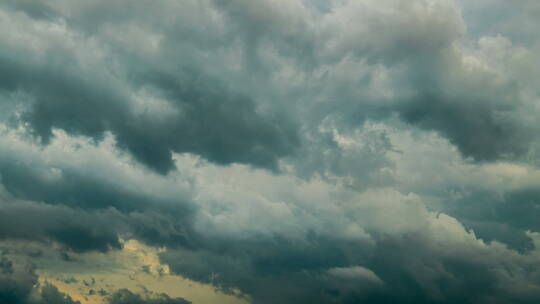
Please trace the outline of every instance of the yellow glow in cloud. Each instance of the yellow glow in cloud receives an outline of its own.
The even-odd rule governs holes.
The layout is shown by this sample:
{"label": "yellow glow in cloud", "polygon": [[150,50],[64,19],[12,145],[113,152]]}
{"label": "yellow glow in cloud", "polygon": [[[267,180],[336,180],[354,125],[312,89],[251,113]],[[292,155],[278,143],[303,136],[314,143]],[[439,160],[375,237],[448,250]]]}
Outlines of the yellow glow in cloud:
{"label": "yellow glow in cloud", "polygon": [[222,293],[211,285],[198,283],[171,273],[167,265],[160,264],[158,254],[161,249],[146,246],[135,240],[130,240],[125,242],[122,250],[105,253],[95,253],[75,254],[71,256],[71,260],[52,265],[41,265],[38,271],[41,282],[47,281],[83,304],[104,304],[106,296],[121,288],[126,288],[133,292],[150,296],[163,292],[171,297],[181,297],[196,304],[240,304],[249,303],[248,299]]}

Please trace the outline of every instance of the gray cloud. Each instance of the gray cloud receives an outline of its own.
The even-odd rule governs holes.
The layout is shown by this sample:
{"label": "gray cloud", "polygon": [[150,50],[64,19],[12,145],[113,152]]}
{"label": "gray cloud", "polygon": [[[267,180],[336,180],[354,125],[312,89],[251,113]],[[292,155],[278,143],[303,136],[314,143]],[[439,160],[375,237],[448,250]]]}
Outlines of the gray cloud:
{"label": "gray cloud", "polygon": [[63,207],[53,207],[48,205],[19,202],[6,205],[2,201],[0,212],[0,217],[2,220],[0,238],[5,239],[19,239],[43,241],[56,241],[60,243],[65,244],[70,248],[77,251],[94,250],[106,251],[110,248],[120,248],[117,235],[117,230],[111,216],[105,212],[99,213],[94,215]]}
{"label": "gray cloud", "polygon": [[[86,49],[73,51],[63,44],[49,49],[42,59],[37,59],[28,64],[20,54],[31,56],[31,51],[14,47],[5,48],[0,59],[8,77],[0,81],[1,88],[8,93],[19,92],[29,95],[30,103],[21,115],[22,120],[30,125],[31,132],[45,144],[51,140],[53,128],[59,128],[73,134],[89,136],[99,141],[108,130],[116,137],[118,146],[128,151],[138,160],[160,173],[166,173],[173,168],[171,152],[189,152],[196,153],[222,164],[235,162],[250,163],[258,167],[276,168],[276,159],[291,153],[297,144],[294,125],[270,114],[260,113],[251,99],[226,88],[216,79],[195,68],[187,67],[188,58],[178,58],[174,64],[179,69],[156,70],[156,61],[139,57],[132,58],[138,62],[136,66],[127,59],[122,68],[128,75],[128,79],[120,79],[105,67],[93,68],[81,65],[79,56],[85,56]],[[177,113],[172,118],[152,115],[152,108],[136,112],[134,98],[126,89],[135,84],[135,90],[147,89],[165,108]],[[126,57],[131,59],[132,54],[127,53]],[[106,61],[99,64],[107,65]]]}
{"label": "gray cloud", "polygon": [[126,289],[121,289],[116,291],[111,295],[107,299],[108,303],[113,304],[188,304],[192,302],[186,300],[182,298],[172,298],[165,294],[161,294],[154,298],[144,299],[139,295],[133,293]]}
{"label": "gray cloud", "polygon": [[[97,46],[108,49],[103,57],[94,59],[103,69],[81,66],[81,56],[89,56],[84,48],[72,50],[60,45],[45,52],[45,62],[34,62],[30,65],[18,58],[20,47],[5,49],[3,59],[10,78],[1,82],[6,90],[18,89],[29,93],[36,100],[23,117],[45,143],[52,136],[51,127],[61,128],[69,132],[99,138],[109,129],[117,138],[118,145],[133,154],[136,159],[165,174],[173,167],[170,152],[192,152],[221,164],[239,162],[274,169],[278,158],[292,154],[299,142],[294,124],[283,115],[261,114],[256,104],[269,97],[255,91],[261,87],[244,88],[250,81],[245,75],[234,73],[224,60],[231,60],[235,49],[240,71],[252,74],[252,80],[274,83],[274,75],[281,68],[265,61],[274,55],[276,63],[287,64],[306,79],[298,85],[286,84],[280,88],[283,92],[271,94],[302,104],[311,116],[292,119],[323,119],[319,115],[345,117],[358,127],[363,119],[384,119],[395,113],[414,126],[428,130],[435,130],[455,144],[465,156],[481,161],[522,158],[528,153],[537,128],[520,119],[521,110],[532,110],[520,94],[522,79],[498,79],[497,71],[469,65],[464,59],[463,51],[456,46],[466,31],[457,6],[451,1],[444,1],[428,10],[421,1],[408,5],[399,1],[382,5],[337,3],[325,14],[295,2],[280,6],[269,3],[255,5],[242,1],[221,4],[203,3],[205,9],[216,14],[213,18],[187,3],[185,9],[191,10],[223,35],[217,36],[195,27],[192,20],[168,24],[152,19],[152,15],[176,8],[170,2],[153,9],[141,3],[130,5],[133,14],[142,20],[137,38],[158,40],[154,51],[144,52],[131,48],[136,41],[122,42],[111,29],[123,26],[131,18],[120,5],[110,8],[100,3],[84,6],[57,1],[49,6],[61,20],[67,21],[68,31],[80,31],[96,39]],[[367,96],[353,88],[359,85],[369,90],[377,71],[376,66],[387,69],[400,91],[392,100],[376,96]],[[161,99],[173,117],[157,117],[150,112],[134,113],[135,104],[128,90],[141,93],[142,88],[150,95],[145,98]],[[341,63],[346,59],[368,64],[363,82],[337,78]],[[29,2],[10,6],[33,15]],[[404,8],[401,15],[389,9],[391,5]],[[350,20],[351,29],[339,24],[339,19]],[[352,12],[359,12],[365,18],[353,20]],[[317,106],[300,102],[321,99]],[[327,77],[319,78],[315,72],[325,70]],[[115,63],[116,72],[106,65],[112,59]],[[74,12],[71,16],[62,17],[64,10]],[[216,43],[200,40],[203,34]],[[320,88],[312,88],[309,82],[320,84]]]}
{"label": "gray cloud", "polygon": [[8,257],[2,252],[0,255],[0,300],[2,303],[25,304],[80,304],[80,302],[72,300],[69,296],[58,291],[56,287],[47,283],[40,287],[37,281],[38,277],[32,265],[22,261],[14,261]]}
{"label": "gray cloud", "polygon": [[[0,3],[1,74],[0,79],[0,238],[59,245],[63,253],[118,250],[122,239],[134,238],[152,246],[167,248],[159,256],[176,273],[232,293],[237,290],[256,303],[537,303],[540,283],[538,269],[538,138],[538,73],[533,67],[539,62],[537,34],[531,30],[536,21],[529,15],[538,6],[530,1],[489,5],[484,1],[421,0],[361,1],[166,1],[150,5],[142,1],[86,2],[55,0],[44,3],[26,0]],[[36,278],[34,271],[12,270],[8,259],[1,259],[2,271],[22,274],[0,277],[0,296],[14,303],[28,303]],[[147,299],[122,289],[108,298],[113,303],[188,303],[180,298]],[[48,284],[41,292],[42,303],[73,302]],[[478,16],[486,8],[498,18]]]}
{"label": "gray cloud", "polygon": [[[199,281],[213,283],[225,289],[237,288],[251,296],[254,303],[309,303],[315,301],[319,303],[355,303],[362,301],[381,303],[395,302],[400,303],[508,303],[515,301],[530,303],[537,301],[538,282],[533,286],[521,289],[522,284],[529,284],[536,280],[537,273],[525,274],[520,271],[520,267],[531,267],[535,262],[507,256],[518,255],[502,247],[490,249],[465,243],[434,245],[433,241],[422,235],[410,235],[399,237],[380,237],[374,247],[366,249],[366,245],[356,244],[347,245],[341,242],[329,241],[313,238],[304,246],[291,246],[287,240],[281,241],[267,239],[242,243],[232,243],[227,246],[237,249],[244,248],[241,254],[224,252],[222,247],[214,252],[202,251],[181,252],[169,251],[162,255],[162,260],[170,265],[173,271]],[[360,263],[365,271],[357,277],[344,270],[344,275],[336,275],[337,269],[356,269]]]}
{"label": "gray cloud", "polygon": [[92,80],[74,78],[80,71],[57,71],[58,67],[45,67],[37,69],[12,65],[12,59],[5,59],[10,80],[2,81],[3,87],[7,90],[21,90],[34,96],[35,100],[28,111],[22,114],[24,121],[30,124],[33,132],[44,144],[50,141],[52,128],[60,128],[74,134],[86,135],[98,140],[102,138],[105,131],[110,130],[117,138],[119,147],[127,149],[138,160],[161,173],[166,173],[173,167],[171,152],[193,152],[214,160],[218,163],[244,162],[263,167],[275,167],[275,158],[289,154],[295,146],[294,130],[288,130],[266,118],[259,117],[250,101],[243,96],[235,96],[204,80],[194,85],[193,80],[181,81],[177,77],[163,75],[151,76],[154,86],[164,90],[180,114],[175,120],[158,122],[156,118],[143,114],[130,114],[129,104],[106,84],[92,83]]}

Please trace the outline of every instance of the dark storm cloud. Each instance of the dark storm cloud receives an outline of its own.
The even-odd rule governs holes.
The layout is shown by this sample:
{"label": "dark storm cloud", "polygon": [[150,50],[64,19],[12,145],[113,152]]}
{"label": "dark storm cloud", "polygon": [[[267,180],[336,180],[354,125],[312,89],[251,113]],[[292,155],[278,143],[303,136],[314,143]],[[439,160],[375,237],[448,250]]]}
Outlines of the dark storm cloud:
{"label": "dark storm cloud", "polygon": [[[1,153],[0,167],[2,186],[0,193],[0,238],[32,240],[44,242],[55,241],[74,251],[83,251],[98,250],[104,252],[114,248],[120,248],[119,235],[127,237],[136,237],[154,244],[168,243],[188,246],[193,215],[196,209],[188,195],[180,196],[173,192],[156,196],[141,188],[119,187],[113,174],[111,179],[104,179],[100,171],[85,170],[81,171],[65,165],[55,168],[43,163],[43,159],[37,159],[19,154],[18,159],[14,161],[12,153]],[[121,174],[115,178],[127,178]]]}
{"label": "dark storm cloud", "polygon": [[133,293],[126,289],[120,289],[115,292],[107,298],[107,303],[112,304],[190,304],[191,302],[186,300],[182,298],[172,298],[165,294],[161,294],[156,297],[145,299],[139,295]]}
{"label": "dark storm cloud", "polygon": [[[276,158],[291,154],[294,148],[298,144],[293,125],[279,117],[268,117],[258,114],[253,103],[247,97],[229,92],[216,80],[210,79],[199,74],[195,71],[187,70],[176,74],[166,73],[158,71],[149,71],[139,80],[160,91],[164,98],[170,100],[179,113],[179,117],[165,126],[170,132],[164,132],[160,129],[151,130],[147,127],[154,123],[150,119],[140,131],[144,138],[151,138],[156,143],[147,145],[140,142],[140,136],[127,134],[119,136],[119,145],[138,146],[150,148],[148,152],[153,153],[162,147],[161,142],[172,143],[172,151],[180,152],[184,151],[195,153],[219,164],[228,164],[234,162],[246,163],[261,167],[274,168]],[[134,128],[140,128],[141,124],[128,122]]]}
{"label": "dark storm cloud", "polygon": [[135,90],[147,88],[154,91],[155,95],[164,99],[163,104],[178,114],[171,118],[158,117],[145,112],[137,113],[133,108],[134,102],[125,89],[130,83],[123,83],[107,72],[107,67],[81,67],[77,60],[78,54],[58,46],[47,52],[42,60],[25,60],[26,56],[33,57],[32,51],[6,47],[0,55],[0,63],[4,71],[0,86],[5,92],[22,92],[29,95],[32,101],[28,109],[21,116],[23,121],[29,124],[32,131],[45,145],[51,140],[53,128],[60,128],[72,134],[89,136],[99,141],[107,130],[115,136],[119,147],[128,151],[138,160],[164,175],[174,167],[171,152],[189,152],[198,154],[220,164],[227,164],[235,162],[247,163],[260,167],[275,169],[277,158],[291,154],[298,143],[293,124],[276,115],[260,113],[251,98],[227,89],[216,79],[186,65],[190,58],[179,58],[173,62],[174,66],[187,66],[171,72],[155,70],[155,62],[141,58],[134,58],[137,62],[118,62],[127,65],[122,67],[135,82]]}
{"label": "dark storm cloud", "polygon": [[[535,166],[538,129],[536,73],[525,68],[536,62],[534,33],[513,36],[514,27],[502,26],[510,37],[482,37],[482,26],[473,27],[481,39],[469,42],[470,7],[463,20],[460,7],[450,0],[331,1],[327,3],[302,1],[166,1],[150,4],[142,1],[82,2],[55,0],[45,4],[26,0],[1,3],[0,94],[2,138],[0,142],[0,239],[60,244],[64,252],[111,251],[121,247],[120,239],[134,238],[152,246],[168,248],[159,257],[176,273],[232,293],[238,290],[256,303],[535,303],[540,302],[538,262],[539,224],[537,182],[498,190],[501,183],[477,181],[498,174],[512,182],[515,178],[497,171],[468,176],[489,162],[516,161]],[[29,303],[37,277],[32,270],[13,269],[11,260],[0,259],[0,302]],[[189,303],[166,295],[148,299],[121,289],[110,296],[109,303]],[[49,284],[42,289],[39,303],[73,303]],[[395,148],[395,142],[411,136],[409,146]],[[38,150],[31,144],[28,133],[42,142]],[[525,48],[513,44],[526,39]],[[124,151],[137,162],[126,161]],[[407,160],[406,172],[397,172]],[[438,141],[424,140],[431,133]],[[140,162],[155,172],[140,169]],[[460,169],[467,164],[475,170]],[[76,138],[80,147],[71,147]]]}
{"label": "dark storm cloud", "polygon": [[[250,296],[254,303],[330,303],[341,298],[341,286],[331,286],[331,283],[337,283],[324,272],[328,269],[334,267],[346,267],[350,261],[347,256],[347,251],[351,250],[354,261],[362,260],[365,251],[362,247],[370,245],[359,243],[340,243],[333,240],[326,240],[317,236],[313,236],[307,241],[297,242],[279,237],[273,238],[262,237],[244,241],[231,241],[214,244],[210,241],[197,250],[168,251],[161,254],[161,260],[170,266],[171,270],[194,280],[213,284],[226,290],[238,288],[241,292]],[[359,279],[358,287],[365,287],[370,289],[377,286]],[[337,292],[332,292],[331,287],[338,288]]]}
{"label": "dark storm cloud", "polygon": [[[341,31],[346,29],[335,25],[333,19],[348,18],[347,5],[336,5],[330,13],[320,15],[301,4],[289,3],[283,8],[267,3],[256,5],[242,0],[207,6],[223,18],[222,38],[186,23],[164,24],[152,18],[151,13],[167,9],[169,3],[157,8],[149,8],[141,3],[128,5],[129,16],[119,3],[110,8],[100,3],[85,5],[66,4],[73,14],[63,17],[58,3],[49,7],[76,32],[80,31],[97,39],[109,51],[99,68],[80,67],[75,51],[58,47],[46,52],[43,61],[26,62],[21,55],[32,58],[32,51],[6,48],[1,56],[5,72],[0,84],[6,91],[21,90],[31,95],[34,100],[29,110],[21,116],[46,144],[52,135],[51,128],[58,128],[99,139],[109,130],[117,137],[118,146],[130,152],[136,159],[163,174],[174,168],[170,152],[186,152],[195,153],[219,164],[238,162],[275,169],[277,159],[292,154],[299,143],[294,125],[286,116],[258,112],[256,100],[242,92],[247,92],[236,75],[229,80],[222,73],[228,68],[210,66],[195,50],[217,54],[223,49],[239,47],[244,71],[259,81],[267,81],[276,68],[266,61],[265,52],[276,52],[279,59],[289,63],[301,73],[332,67],[348,56],[393,69],[405,68],[406,72],[397,81],[403,90],[393,102],[387,103],[357,95],[347,96],[347,88],[359,85],[348,80],[337,85],[335,79],[313,80],[323,87],[340,86],[346,90],[317,97],[327,99],[317,108],[307,103],[308,113],[318,120],[331,115],[350,117],[354,128],[361,126],[364,119],[386,119],[395,112],[405,121],[418,128],[437,131],[457,146],[464,156],[480,161],[521,158],[530,151],[530,143],[538,129],[518,120],[516,107],[519,103],[518,84],[508,81],[496,85],[489,82],[496,74],[479,70],[467,70],[453,44],[464,35],[464,27],[455,6],[448,0],[432,11],[425,11],[415,3],[409,6],[399,3],[406,13],[400,15],[368,9],[362,12],[366,20],[352,21],[350,32],[336,38],[329,34],[332,30]],[[164,38],[156,54],[138,54],[137,50],[129,49],[106,36],[105,28],[126,23],[133,18],[140,18],[142,27]],[[133,97],[126,93],[126,87],[133,90],[150,89],[154,97],[163,98],[176,114],[168,118],[133,111]],[[9,5],[32,16],[47,9],[25,3]],[[354,25],[360,28],[368,26],[378,31],[355,32]],[[119,72],[108,71],[108,63],[115,63]],[[209,41],[205,42],[193,34],[208,35]],[[310,18],[321,17],[321,25],[314,24]],[[310,92],[303,92],[306,96],[290,96],[297,99],[309,98]],[[351,5],[351,11],[367,7]],[[264,17],[260,12],[265,6],[268,12]],[[214,24],[208,24],[209,28],[219,28]],[[291,88],[301,92],[303,88]],[[195,9],[187,4],[186,9]]]}
{"label": "dark storm cloud", "polygon": [[[375,66],[384,66],[390,72],[392,83],[386,90],[395,92],[391,99],[375,97],[356,92],[358,86],[369,92],[377,73],[369,73],[358,81],[348,79],[339,85],[340,91],[334,92],[332,79],[327,76],[319,83],[332,89],[325,98],[333,99],[320,115],[341,117],[347,124],[342,128],[349,129],[362,124],[366,120],[385,120],[396,115],[411,126],[423,130],[436,132],[457,147],[464,157],[469,157],[476,161],[523,160],[534,147],[538,126],[530,121],[523,119],[522,110],[528,109],[532,110],[531,100],[523,99],[522,94],[524,79],[514,78],[502,79],[496,72],[469,65],[455,43],[464,37],[463,26],[458,15],[450,10],[434,12],[418,18],[440,18],[429,27],[422,23],[427,21],[413,21],[402,15],[371,15],[367,25],[378,29],[376,33],[370,32],[363,37],[350,37],[349,48],[336,53],[340,56],[350,56]],[[411,9],[410,15],[419,14]],[[494,43],[504,45],[501,40]]]}
{"label": "dark storm cloud", "polygon": [[419,96],[404,106],[399,111],[400,115],[408,122],[421,128],[429,130],[436,130],[449,139],[450,142],[456,145],[465,157],[470,157],[478,161],[493,161],[501,159],[518,159],[524,156],[528,152],[530,142],[534,137],[535,131],[530,127],[523,125],[508,116],[509,110],[501,109],[485,104],[483,100],[474,100],[475,97],[463,96],[453,97],[453,101],[434,94],[426,93],[426,96]]}
{"label": "dark storm cloud", "polygon": [[128,151],[138,160],[160,173],[166,173],[173,168],[171,152],[190,152],[195,153],[221,164],[236,162],[250,163],[256,166],[274,168],[277,157],[290,154],[296,144],[294,131],[279,123],[257,113],[251,101],[245,97],[228,92],[220,87],[218,83],[187,72],[184,81],[177,75],[157,74],[153,72],[148,76],[153,86],[162,90],[171,103],[181,113],[172,121],[160,121],[148,115],[130,113],[129,102],[113,88],[97,79],[81,76],[84,72],[77,69],[65,71],[63,65],[70,54],[59,55],[63,62],[55,66],[27,66],[13,58],[3,58],[1,63],[6,73],[0,83],[3,89],[10,91],[20,90],[33,96],[34,100],[29,110],[22,115],[24,121],[30,124],[33,133],[39,137],[46,145],[52,137],[52,128],[59,128],[71,133],[89,136],[97,140],[101,139],[106,131],[111,131],[117,138],[118,146]]}
{"label": "dark storm cloud", "polygon": [[65,294],[61,292],[53,285],[45,283],[40,292],[40,300],[37,301],[38,304],[78,304],[81,302],[72,300],[70,296]]}
{"label": "dark storm cloud", "polygon": [[173,247],[182,246],[189,247],[193,246],[193,236],[191,230],[191,218],[183,214],[176,215],[149,211],[122,213],[112,207],[111,208],[94,211],[85,211],[77,207],[73,208],[61,205],[52,205],[22,201],[8,201],[0,198],[0,239],[15,240],[28,240],[46,243],[54,242],[76,252],[93,251],[105,252],[109,250],[122,248],[118,237],[139,239],[149,244],[160,246],[166,244]]}
{"label": "dark storm cloud", "polygon": [[0,302],[14,304],[81,304],[77,301],[74,301],[67,295],[58,291],[56,287],[50,284],[46,283],[39,288],[38,277],[33,266],[27,263],[19,261],[14,261],[0,252]]}
{"label": "dark storm cloud", "polygon": [[[521,303],[535,303],[538,299],[538,272],[523,275],[519,269],[525,265],[532,265],[536,262],[507,259],[496,254],[486,256],[487,251],[464,244],[459,246],[442,244],[435,245],[433,241],[419,233],[397,237],[380,236],[376,238],[376,244],[350,244],[313,237],[303,245],[293,244],[289,241],[263,238],[244,243],[231,242],[226,248],[235,248],[231,251],[221,248],[215,251],[167,251],[161,255],[162,261],[169,264],[172,270],[194,280],[215,284],[223,289],[237,288],[251,297],[254,303],[356,303],[360,302],[379,303],[510,303],[514,301]],[[535,282],[536,286],[520,290],[519,285]]]}
{"label": "dark storm cloud", "polygon": [[412,86],[415,91],[410,97],[397,104],[394,110],[408,123],[423,129],[437,131],[455,145],[464,156],[479,161],[494,161],[504,159],[521,159],[531,150],[531,144],[536,136],[536,128],[520,118],[520,107],[527,107],[526,102],[520,99],[519,83],[513,79],[495,84],[495,74],[479,70],[467,71],[467,66],[450,45],[443,48],[429,50],[425,58],[417,58],[410,62],[408,75],[412,80]]}
{"label": "dark storm cloud", "polygon": [[117,233],[118,229],[114,220],[115,216],[114,211],[91,214],[82,211],[61,206],[54,206],[24,202],[10,202],[0,201],[0,239],[12,239],[33,240],[45,242],[56,241],[76,251],[82,251],[93,250],[106,251],[112,248],[120,248]]}
{"label": "dark storm cloud", "polygon": [[538,221],[540,214],[538,210],[540,205],[540,191],[536,188],[524,188],[503,192],[494,192],[474,190],[464,194],[459,200],[449,202],[447,211],[458,218],[468,227],[474,230],[479,237],[487,241],[496,240],[520,251],[527,251],[534,248],[532,241],[526,234],[525,231],[540,231],[540,224]]}
{"label": "dark storm cloud", "polygon": [[[531,108],[530,101],[521,96],[525,79],[511,78],[501,80],[497,72],[470,66],[454,43],[465,37],[465,26],[457,8],[451,1],[441,1],[436,9],[429,11],[419,3],[406,4],[398,1],[392,3],[403,10],[402,14],[384,10],[378,11],[366,4],[335,6],[332,12],[336,19],[345,19],[348,26],[339,27],[324,19],[329,17],[289,3],[286,9],[294,11],[296,15],[268,4],[268,13],[263,16],[259,12],[262,8],[244,1],[233,1],[218,4],[236,29],[239,36],[249,43],[248,55],[261,60],[264,55],[259,53],[270,49],[284,57],[284,61],[295,66],[299,71],[309,74],[318,69],[329,70],[322,78],[314,77],[305,85],[310,89],[299,99],[310,98],[308,103],[302,104],[312,116],[303,119],[315,119],[316,124],[326,117],[338,117],[348,122],[344,129],[361,127],[365,120],[385,120],[395,114],[414,127],[430,131],[435,131],[455,145],[464,156],[480,162],[488,161],[524,159],[531,151],[538,129],[536,124],[523,120],[522,111]],[[392,100],[358,94],[358,86],[368,91],[377,73],[373,72],[358,81],[352,78],[338,80],[332,70],[342,58],[359,60],[373,66],[383,66],[395,75],[391,87],[385,89],[397,92]],[[357,22],[347,10],[357,11],[364,18]],[[326,36],[324,30],[344,31],[338,36]],[[320,25],[309,21],[314,14],[321,19]],[[312,99],[320,100],[315,108]],[[363,27],[373,29],[364,32]]]}
{"label": "dark storm cloud", "polygon": [[19,161],[13,161],[13,156],[6,152],[0,162],[1,178],[6,193],[0,196],[0,237],[6,239],[20,239],[58,242],[75,251],[84,251],[93,250],[106,251],[112,248],[121,248],[117,235],[135,236],[152,244],[161,244],[167,242],[176,245],[189,245],[189,233],[195,208],[191,201],[173,194],[165,194],[158,197],[136,189],[122,188],[89,171],[76,171],[69,167],[56,168],[57,174],[49,167],[38,160],[30,158],[23,160],[19,154]]}
{"label": "dark storm cloud", "polygon": [[167,197],[166,195],[159,197],[128,187],[118,187],[114,184],[118,181],[107,180],[90,170],[76,170],[70,167],[55,168],[42,164],[40,159],[28,159],[24,160],[19,156],[18,160],[13,159],[14,155],[5,153],[0,161],[1,178],[4,188],[16,198],[21,199],[42,202],[53,205],[63,205],[86,210],[91,210],[113,208],[123,212],[142,211],[152,208],[163,209],[178,216],[187,215],[193,212],[194,207],[187,197]]}

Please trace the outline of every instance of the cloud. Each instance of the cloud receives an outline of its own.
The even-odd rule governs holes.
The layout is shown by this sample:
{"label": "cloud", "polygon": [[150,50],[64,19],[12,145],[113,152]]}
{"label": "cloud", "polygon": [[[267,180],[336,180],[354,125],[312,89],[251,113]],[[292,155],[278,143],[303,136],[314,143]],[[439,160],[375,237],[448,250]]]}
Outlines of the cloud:
{"label": "cloud", "polygon": [[352,280],[369,281],[378,284],[384,283],[372,271],[363,267],[359,266],[353,266],[351,267],[338,267],[329,269],[328,272],[331,275],[341,279],[348,280]]}
{"label": "cloud", "polygon": [[[210,188],[202,186],[207,197],[199,196],[201,203],[209,199],[207,216],[197,229],[208,240],[200,239],[199,248],[168,250],[162,253],[161,258],[174,272],[202,282],[212,282],[224,289],[238,288],[253,299],[254,303],[306,303],[314,301],[322,303],[354,303],[359,301],[388,302],[445,303],[454,301],[480,303],[498,300],[504,302],[514,298],[535,302],[535,274],[528,275],[517,270],[536,260],[536,248],[523,255],[511,250],[498,242],[485,243],[453,217],[427,210],[423,199],[386,190],[364,192],[360,195],[322,183],[315,182],[311,185],[296,185],[291,181],[281,183],[278,177],[267,177],[259,173],[249,173],[248,183],[237,181],[249,187],[255,196],[264,193],[269,201],[260,202],[255,198],[235,198],[236,205],[226,201],[227,210],[215,211]],[[227,181],[227,187],[211,179],[210,184],[217,188],[221,194],[228,193],[227,188],[235,189],[235,182]],[[247,207],[241,203],[257,205],[244,216],[243,212]],[[287,201],[290,212],[281,209],[280,201]],[[530,287],[520,291],[518,286],[528,281]],[[329,202],[338,199],[339,208]],[[198,176],[202,179],[207,174],[200,172]],[[273,185],[276,190],[268,190],[269,185]],[[220,231],[214,230],[213,226],[221,227]],[[511,269],[500,268],[504,264]],[[333,197],[324,197],[333,192]],[[537,238],[529,233],[528,238]],[[295,202],[293,198],[303,198]]]}
{"label": "cloud", "polygon": [[192,303],[181,298],[171,298],[165,294],[162,294],[158,297],[154,299],[144,299],[139,295],[133,293],[126,289],[121,289],[112,294],[108,299],[109,304],[170,304],[187,304]]}
{"label": "cloud", "polygon": [[[160,69],[156,61],[160,55],[154,58],[132,58],[128,55],[121,69],[130,76],[122,79],[107,67],[108,57],[117,55],[107,53],[93,54],[92,50],[101,49],[108,41],[91,41],[67,26],[51,21],[35,20],[20,14],[8,15],[5,11],[2,17],[5,24],[34,24],[38,31],[27,27],[6,38],[11,43],[0,55],[0,60],[10,76],[0,82],[1,89],[7,93],[20,92],[27,95],[30,101],[21,115],[21,120],[29,125],[32,133],[45,144],[50,143],[53,128],[60,128],[72,134],[84,135],[100,141],[108,130],[114,135],[119,147],[131,153],[134,158],[160,173],[165,174],[173,168],[171,152],[194,152],[223,165],[234,162],[249,163],[260,167],[275,168],[277,158],[292,153],[298,142],[293,124],[271,113],[263,114],[250,98],[227,88],[216,79],[197,67],[190,67],[187,63],[189,59],[179,59],[175,65]],[[172,117],[159,115],[152,104],[144,105],[143,112],[137,111],[137,99],[145,98],[143,94],[160,101],[165,106],[178,113]],[[45,48],[31,63],[18,56],[25,53],[31,57],[32,50],[25,49],[18,34],[30,39],[40,40]],[[57,40],[59,44],[55,46],[49,44],[37,35]],[[59,34],[71,37],[68,41],[60,40]],[[130,59],[139,61],[133,67]]]}
{"label": "cloud", "polygon": [[68,296],[58,291],[56,287],[47,283],[38,288],[36,287],[37,281],[37,276],[34,267],[30,264],[23,262],[14,261],[8,257],[2,252],[0,256],[0,300],[2,303],[25,304],[81,304],[77,301],[74,301]]}
{"label": "cloud", "polygon": [[[539,301],[538,246],[538,115],[538,37],[533,14],[537,7],[531,0],[517,3],[442,0],[336,1],[301,0],[279,1],[165,1],[149,4],[142,1],[86,2],[55,0],[44,3],[26,0],[0,3],[0,67],[0,238],[7,243],[25,241],[53,247],[66,262],[97,252],[110,258],[122,250],[123,240],[133,239],[159,249],[159,259],[174,273],[257,303],[535,303]],[[35,289],[35,271],[2,259],[2,271],[16,275],[1,277],[0,294],[16,304],[31,301],[72,301],[51,286]],[[111,294],[110,303],[185,303],[166,294],[152,299],[122,289]]]}
{"label": "cloud", "polygon": [[37,204],[19,201],[19,202],[8,203],[2,202],[0,206],[1,231],[0,236],[1,239],[17,239],[41,241],[45,242],[54,241],[64,244],[68,247],[76,251],[95,250],[105,251],[111,248],[119,248],[120,244],[118,240],[117,232],[114,226],[115,212],[103,212],[95,214],[90,214],[64,207],[56,207],[44,204]]}

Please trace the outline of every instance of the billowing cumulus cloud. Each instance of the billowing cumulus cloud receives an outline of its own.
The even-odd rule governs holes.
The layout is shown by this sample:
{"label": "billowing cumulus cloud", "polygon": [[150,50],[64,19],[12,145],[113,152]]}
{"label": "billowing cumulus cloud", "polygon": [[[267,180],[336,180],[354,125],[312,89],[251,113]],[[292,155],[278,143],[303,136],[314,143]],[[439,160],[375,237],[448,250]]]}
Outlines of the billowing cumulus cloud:
{"label": "billowing cumulus cloud", "polygon": [[[389,0],[188,1],[66,1],[1,1],[0,7],[0,302],[21,303],[204,303],[198,291],[213,286],[217,301],[267,303],[537,303],[540,299],[540,247],[539,89],[540,45],[536,1]],[[96,259],[126,266],[133,256],[121,254],[134,242],[155,253],[150,264],[139,265],[128,273],[120,266],[97,282],[85,276]],[[186,282],[174,296],[150,282]],[[52,269],[70,279],[49,278]],[[117,277],[131,283],[119,285]]]}
{"label": "billowing cumulus cloud", "polygon": [[69,296],[62,293],[54,286],[47,283],[36,289],[37,281],[37,276],[32,265],[27,263],[14,261],[1,252],[0,255],[0,300],[2,303],[27,304],[80,304],[80,302],[73,301]]}

